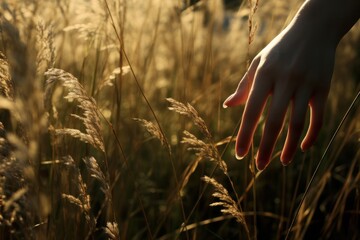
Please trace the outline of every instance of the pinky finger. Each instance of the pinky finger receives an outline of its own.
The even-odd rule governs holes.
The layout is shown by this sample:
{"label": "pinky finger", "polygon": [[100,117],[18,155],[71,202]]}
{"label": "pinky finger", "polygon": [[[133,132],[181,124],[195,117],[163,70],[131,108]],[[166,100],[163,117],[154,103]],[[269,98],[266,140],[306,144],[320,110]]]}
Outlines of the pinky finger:
{"label": "pinky finger", "polygon": [[323,94],[319,94],[315,96],[310,100],[310,125],[301,145],[301,149],[304,151],[310,148],[314,143],[319,133],[323,123],[323,117],[326,103],[327,95]]}

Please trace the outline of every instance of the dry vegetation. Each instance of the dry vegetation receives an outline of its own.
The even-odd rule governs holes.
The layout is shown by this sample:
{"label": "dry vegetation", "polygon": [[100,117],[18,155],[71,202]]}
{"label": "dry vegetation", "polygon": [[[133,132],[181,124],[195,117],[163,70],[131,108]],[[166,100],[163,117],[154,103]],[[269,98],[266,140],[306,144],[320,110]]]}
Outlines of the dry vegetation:
{"label": "dry vegetation", "polygon": [[[225,110],[221,108],[223,99],[233,91],[252,57],[284,27],[300,3],[296,0],[244,1],[238,11],[225,8],[220,0],[202,1],[188,8],[182,1],[137,0],[2,0],[0,9],[0,239],[284,239],[360,239],[360,147],[360,113],[359,102],[355,103],[341,126],[340,122],[360,87],[360,30],[358,24],[343,40],[338,50],[337,62],[323,130],[315,146],[306,153],[298,152],[292,164],[286,168],[281,166],[277,153],[266,171],[257,172],[252,161],[262,128],[262,120],[255,137],[255,144],[251,154],[242,161],[234,160],[233,139],[241,114],[241,108]],[[281,150],[282,135],[277,150]]]}

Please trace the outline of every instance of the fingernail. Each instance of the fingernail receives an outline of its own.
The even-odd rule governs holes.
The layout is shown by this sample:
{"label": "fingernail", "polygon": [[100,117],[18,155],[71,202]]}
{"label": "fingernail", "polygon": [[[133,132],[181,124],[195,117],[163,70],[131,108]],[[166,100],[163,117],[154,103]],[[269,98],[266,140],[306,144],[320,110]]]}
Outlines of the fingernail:
{"label": "fingernail", "polygon": [[245,149],[241,147],[240,147],[236,149],[236,158],[239,160],[243,159],[246,154]]}
{"label": "fingernail", "polygon": [[243,156],[241,156],[236,153],[235,156],[237,160],[241,160],[245,157]]}
{"label": "fingernail", "polygon": [[229,101],[234,95],[234,93],[230,95],[223,103],[223,108],[227,108],[229,106],[227,104]]}
{"label": "fingernail", "polygon": [[304,152],[308,150],[311,146],[311,145],[304,143],[303,142],[300,146],[301,151]]}
{"label": "fingernail", "polygon": [[282,165],[284,166],[288,166],[292,161],[281,161]]}
{"label": "fingernail", "polygon": [[285,166],[289,165],[292,160],[291,157],[286,156],[283,152],[280,157],[280,161],[283,166]]}

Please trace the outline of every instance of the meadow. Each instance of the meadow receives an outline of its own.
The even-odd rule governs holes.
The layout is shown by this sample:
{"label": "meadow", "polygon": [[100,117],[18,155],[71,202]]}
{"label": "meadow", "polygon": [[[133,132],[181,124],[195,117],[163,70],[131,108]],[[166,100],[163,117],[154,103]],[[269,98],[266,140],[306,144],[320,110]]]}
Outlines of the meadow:
{"label": "meadow", "polygon": [[198,2],[177,0],[2,0],[0,8],[0,239],[285,239],[360,239],[360,110],[357,98],[360,88],[360,26],[358,22],[344,38],[338,48],[331,90],[328,100],[323,128],[314,146],[305,153],[298,151],[292,163],[284,168],[278,159],[287,132],[281,133],[272,162],[264,171],[257,171],[253,161],[263,129],[263,116],[256,132],[251,152],[241,161],[235,160],[234,141],[244,107],[222,109],[222,103],[235,89],[251,60],[287,24],[302,2],[298,0],[239,1],[225,5],[219,0],[202,0]]}

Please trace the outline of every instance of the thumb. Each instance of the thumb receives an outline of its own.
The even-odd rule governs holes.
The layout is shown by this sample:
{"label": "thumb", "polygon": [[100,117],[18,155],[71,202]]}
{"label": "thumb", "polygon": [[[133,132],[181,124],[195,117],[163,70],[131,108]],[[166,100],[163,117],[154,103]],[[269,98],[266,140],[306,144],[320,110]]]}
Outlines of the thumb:
{"label": "thumb", "polygon": [[231,107],[243,104],[247,101],[254,77],[257,67],[259,61],[254,60],[251,64],[248,71],[245,74],[239,83],[235,93],[232,94],[224,101],[223,106],[224,108]]}

